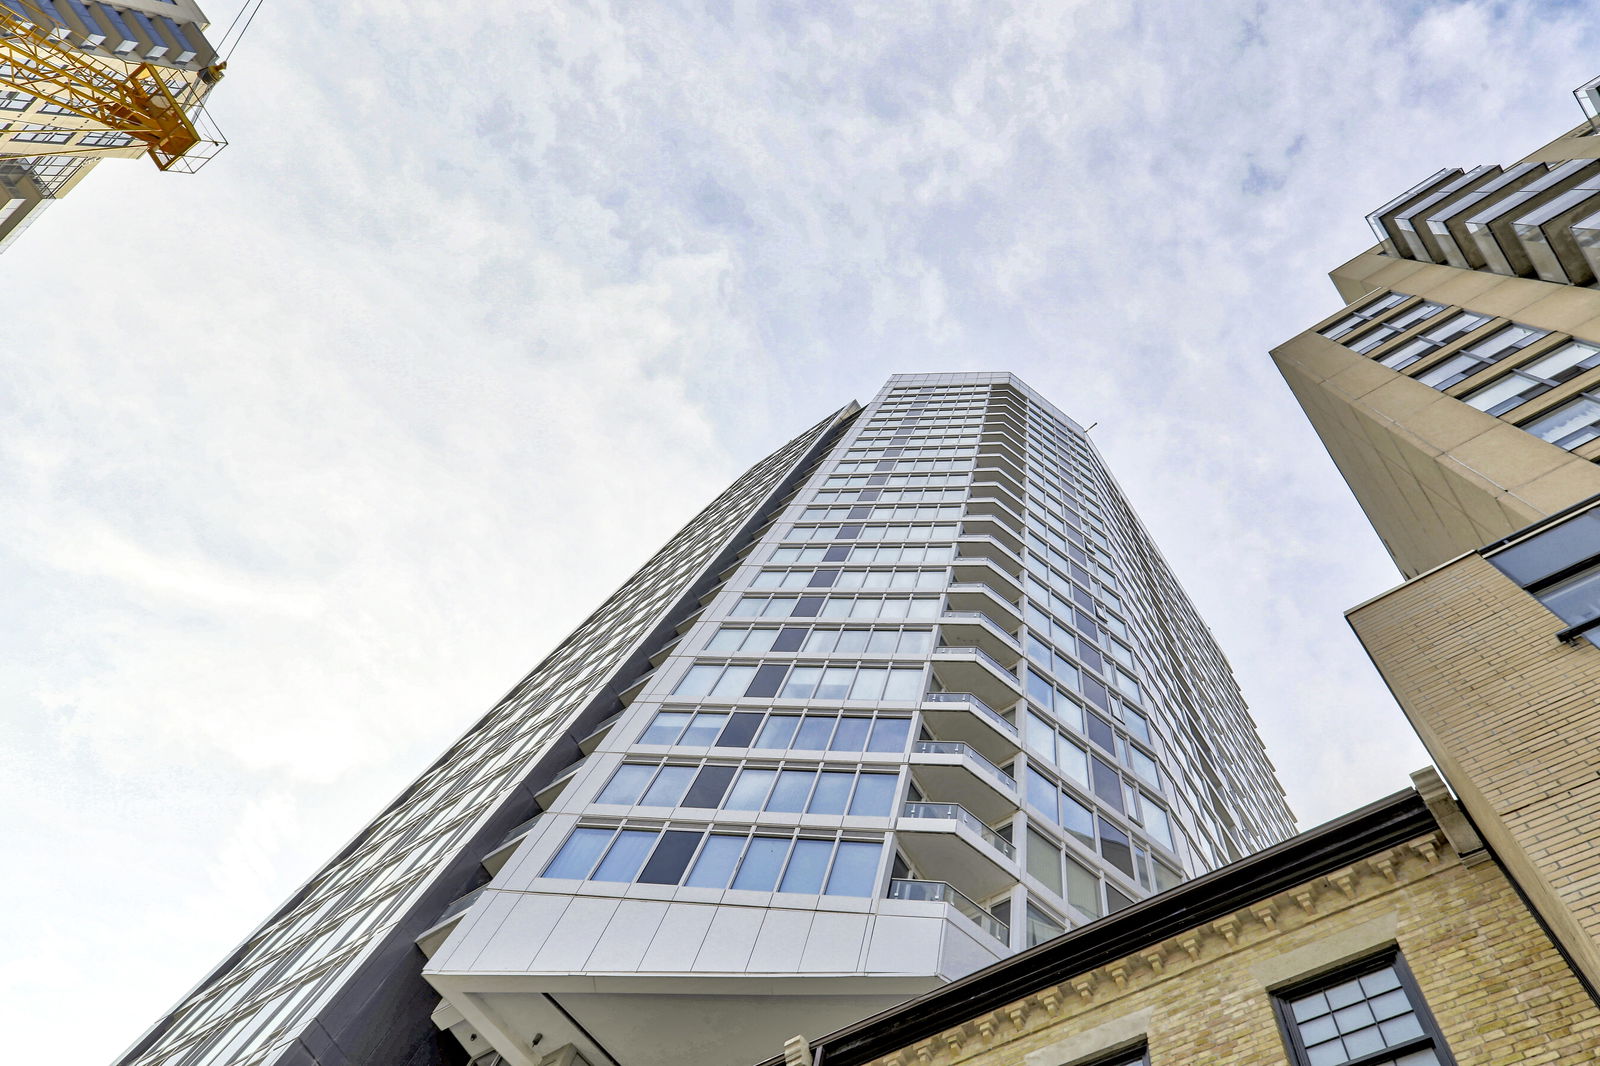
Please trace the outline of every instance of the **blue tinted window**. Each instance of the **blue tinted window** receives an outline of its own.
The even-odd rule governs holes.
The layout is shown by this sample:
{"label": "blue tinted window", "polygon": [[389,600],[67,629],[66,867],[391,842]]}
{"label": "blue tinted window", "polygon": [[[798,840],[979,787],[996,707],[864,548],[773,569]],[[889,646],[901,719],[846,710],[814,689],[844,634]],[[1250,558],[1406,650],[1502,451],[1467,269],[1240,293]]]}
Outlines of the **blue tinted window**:
{"label": "blue tinted window", "polygon": [[849,809],[851,815],[883,817],[890,814],[898,780],[897,774],[877,773],[865,773],[860,775]]}
{"label": "blue tinted window", "polygon": [[801,839],[796,841],[778,891],[814,894],[820,893],[824,877],[833,848],[833,842],[829,840]]}
{"label": "blue tinted window", "polygon": [[652,830],[623,830],[618,835],[591,879],[602,881],[631,882],[636,876],[658,833]]}
{"label": "blue tinted window", "polygon": [[689,887],[725,888],[745,843],[745,837],[713,834],[708,839],[686,883]]}
{"label": "blue tinted window", "polygon": [[830,895],[866,897],[874,893],[881,844],[843,840],[839,844],[825,892]]}
{"label": "blue tinted window", "polygon": [[615,831],[609,829],[579,828],[572,833],[556,856],[545,869],[542,876],[556,878],[585,879]]}
{"label": "blue tinted window", "polygon": [[758,836],[751,839],[732,886],[737,890],[772,891],[777,881],[778,874],[790,844],[789,838]]}

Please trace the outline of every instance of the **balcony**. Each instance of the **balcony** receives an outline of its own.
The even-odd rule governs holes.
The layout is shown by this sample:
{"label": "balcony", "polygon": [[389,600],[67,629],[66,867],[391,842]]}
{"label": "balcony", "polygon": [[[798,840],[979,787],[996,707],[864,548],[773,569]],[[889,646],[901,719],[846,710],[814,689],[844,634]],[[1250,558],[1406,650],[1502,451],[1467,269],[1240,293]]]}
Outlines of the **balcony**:
{"label": "balcony", "polygon": [[888,898],[901,901],[943,903],[951,907],[1001,944],[1009,946],[1010,927],[946,882],[903,879],[893,879],[890,884]]}
{"label": "balcony", "polygon": [[966,502],[965,516],[973,516],[990,517],[1007,523],[1018,535],[1026,529],[1026,521],[1020,510],[1014,509],[1003,499],[993,496],[969,496]]}
{"label": "balcony", "polygon": [[1000,822],[1015,813],[1018,805],[1016,783],[1009,773],[994,764],[969,744],[945,741],[918,741],[914,746],[910,762],[916,768],[915,777],[925,792],[960,804],[987,822]]}
{"label": "balcony", "polygon": [[1022,481],[1011,473],[1009,469],[987,464],[986,457],[979,456],[973,476],[974,483],[997,484],[1006,490],[1017,500],[1023,499],[1025,494]]}
{"label": "balcony", "polygon": [[1023,590],[1017,579],[1003,568],[986,559],[957,558],[953,565],[953,581],[962,584],[981,582],[987,584],[999,595],[1014,606],[1020,601]]}
{"label": "balcony", "polygon": [[969,512],[964,517],[961,528],[961,536],[992,537],[1012,552],[1020,556],[1024,549],[1024,542],[1020,534],[1010,521],[1002,520],[991,515],[977,514]]}
{"label": "balcony", "polygon": [[990,896],[1016,883],[1015,849],[1011,843],[959,804],[935,802],[911,802],[904,805],[896,825],[898,842],[916,868],[943,875],[969,895]]}
{"label": "balcony", "polygon": [[1020,578],[1023,570],[1023,563],[1019,554],[992,536],[972,534],[960,536],[957,541],[957,559],[987,559],[1015,578]]}
{"label": "balcony", "polygon": [[1021,482],[1024,477],[1024,464],[1018,451],[1000,443],[984,441],[979,444],[977,466],[996,467],[1015,481]]}
{"label": "balcony", "polygon": [[535,795],[535,800],[542,810],[548,810],[559,796],[571,782],[579,770],[587,760],[587,756],[583,756],[567,766],[547,785]]}
{"label": "balcony", "polygon": [[961,612],[977,612],[987,617],[1000,629],[1009,633],[1018,629],[1022,623],[1022,616],[1017,607],[1005,599],[985,582],[959,582],[948,586],[946,593],[946,609]]}
{"label": "balcony", "polygon": [[969,495],[996,498],[1020,515],[1024,510],[1024,494],[1015,490],[1008,480],[981,474],[975,476],[969,490]]}
{"label": "balcony", "polygon": [[942,646],[934,648],[931,659],[933,673],[941,689],[971,693],[988,705],[1010,707],[1023,697],[1021,683],[1011,670],[976,646]]}
{"label": "balcony", "polygon": [[543,815],[542,811],[512,828],[505,836],[495,850],[484,856],[480,863],[491,876],[497,875],[520,845],[523,839],[538,823]]}
{"label": "balcony", "polygon": [[977,646],[1009,669],[1020,660],[1021,652],[1017,638],[999,627],[985,614],[975,611],[946,611],[940,617],[941,633],[951,646]]}
{"label": "balcony", "polygon": [[1019,752],[1019,739],[1016,727],[976,696],[965,692],[939,692],[926,694],[921,708],[923,721],[938,739],[966,743],[995,763],[1009,763]]}

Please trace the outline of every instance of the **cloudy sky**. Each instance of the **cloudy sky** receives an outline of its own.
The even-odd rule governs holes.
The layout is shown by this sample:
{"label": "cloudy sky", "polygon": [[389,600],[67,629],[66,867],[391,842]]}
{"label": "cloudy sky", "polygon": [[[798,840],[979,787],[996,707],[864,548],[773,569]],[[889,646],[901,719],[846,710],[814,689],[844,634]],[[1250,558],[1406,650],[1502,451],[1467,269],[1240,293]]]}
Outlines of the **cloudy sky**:
{"label": "cloudy sky", "polygon": [[1338,306],[1325,272],[1369,243],[1362,214],[1441,166],[1510,161],[1580,119],[1569,89],[1593,75],[1599,34],[1580,4],[1054,0],[1048,3],[512,2],[449,5],[269,0],[213,100],[232,147],[196,178],[162,175],[141,162],[108,162],[0,260],[6,303],[0,348],[0,628],[0,805],[9,831],[0,894],[14,930],[0,973],[13,1057],[98,1066],[118,1052],[732,476],[800,428],[897,371],[1012,369],[1086,424],[1231,657],[1303,825],[1402,787],[1424,756],[1342,620],[1342,611],[1398,579],[1265,354]]}

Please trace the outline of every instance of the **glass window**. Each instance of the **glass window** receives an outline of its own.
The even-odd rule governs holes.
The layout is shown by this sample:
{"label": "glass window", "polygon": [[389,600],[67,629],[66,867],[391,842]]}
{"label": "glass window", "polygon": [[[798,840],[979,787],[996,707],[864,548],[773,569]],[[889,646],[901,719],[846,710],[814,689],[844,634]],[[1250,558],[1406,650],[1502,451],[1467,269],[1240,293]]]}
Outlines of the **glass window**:
{"label": "glass window", "polygon": [[670,745],[674,743],[692,717],[690,713],[665,711],[657,714],[640,739],[640,743]]}
{"label": "glass window", "polygon": [[725,888],[746,841],[744,836],[712,834],[708,839],[686,883],[689,887]]}
{"label": "glass window", "polygon": [[874,752],[899,752],[904,750],[909,733],[910,720],[903,718],[880,718],[874,722],[867,750]]}
{"label": "glass window", "polygon": [[1130,878],[1135,877],[1131,843],[1129,836],[1102,817],[1098,821],[1100,833],[1100,849],[1102,856]]}
{"label": "glass window", "polygon": [[834,847],[833,841],[802,838],[796,841],[778,891],[814,894],[820,893],[825,875]]}
{"label": "glass window", "polygon": [[776,776],[776,771],[765,769],[747,769],[740,771],[734,787],[727,800],[725,807],[732,810],[759,810],[763,804]]}
{"label": "glass window", "polygon": [[894,668],[889,671],[888,681],[882,696],[884,701],[915,702],[920,700],[922,693],[922,670],[918,668]]}
{"label": "glass window", "polygon": [[855,776],[853,772],[824,770],[819,774],[817,783],[806,809],[808,813],[843,815],[854,783]]}
{"label": "glass window", "polygon": [[675,885],[680,881],[704,834],[698,831],[669,830],[661,834],[661,839],[638,877],[639,883]]}
{"label": "glass window", "polygon": [[1091,850],[1095,847],[1094,826],[1094,818],[1089,808],[1069,795],[1061,793],[1061,814],[1060,823],[1075,838]]}
{"label": "glass window", "polygon": [[829,745],[829,750],[858,752],[863,750],[873,719],[865,717],[846,716],[839,719],[837,727]]}
{"label": "glass window", "polygon": [[881,845],[873,842],[841,841],[838,845],[832,868],[828,878],[825,894],[842,896],[869,897],[874,894]]}
{"label": "glass window", "polygon": [[788,837],[755,836],[750,841],[732,886],[735,890],[772,891],[791,842]]}
{"label": "glass window", "polygon": [[771,715],[766,720],[754,744],[756,748],[773,749],[781,749],[788,748],[801,718],[795,715]]}
{"label": "glass window", "polygon": [[720,805],[723,797],[736,771],[736,767],[723,765],[709,765],[700,769],[687,793],[680,802],[680,806],[716,809]]}
{"label": "glass window", "polygon": [[796,813],[804,811],[807,799],[816,776],[816,771],[784,770],[779,773],[777,782],[765,808],[770,811]]}
{"label": "glass window", "polygon": [[1600,437],[1600,401],[1585,395],[1581,395],[1549,413],[1522,424],[1522,428],[1540,438],[1563,448],[1571,449]]}
{"label": "glass window", "polygon": [[1279,995],[1284,1033],[1294,1058],[1305,1066],[1340,1066],[1381,1062],[1398,1066],[1442,1066],[1453,1061],[1403,962],[1396,954],[1337,972],[1308,987],[1304,985]]}
{"label": "glass window", "polygon": [[1027,849],[1026,860],[1028,873],[1058,895],[1063,895],[1060,849],[1046,837],[1030,828],[1027,834]]}
{"label": "glass window", "polygon": [[836,723],[837,719],[830,716],[806,715],[791,746],[796,749],[805,750],[825,750]]}
{"label": "glass window", "polygon": [[735,699],[743,696],[756,672],[755,666],[729,666],[711,690],[710,697],[720,699]]}
{"label": "glass window", "polygon": [[625,764],[617,769],[610,781],[596,799],[596,803],[631,805],[635,803],[640,793],[653,774],[654,767],[645,765]]}
{"label": "glass window", "polygon": [[693,665],[687,672],[673,691],[673,696],[689,699],[699,699],[708,695],[721,672],[722,667],[705,665]]}
{"label": "glass window", "polygon": [[593,881],[630,882],[635,879],[644,860],[658,836],[657,831],[625,829],[618,833],[606,855],[592,876]]}
{"label": "glass window", "polygon": [[1027,946],[1031,947],[1060,935],[1065,929],[1064,923],[1030,903],[1026,908],[1026,932]]}
{"label": "glass window", "polygon": [[1100,917],[1102,913],[1099,888],[1100,884],[1098,876],[1087,867],[1069,855],[1065,856],[1067,899],[1073,906],[1092,917]]}
{"label": "glass window", "polygon": [[588,828],[581,827],[574,830],[560,850],[543,871],[542,876],[552,878],[585,879],[614,833],[612,829]]}
{"label": "glass window", "polygon": [[678,742],[682,746],[705,747],[711,746],[721,733],[730,716],[724,713],[700,713],[693,716],[692,722]]}
{"label": "glass window", "polygon": [[882,668],[863,668],[857,672],[849,689],[848,698],[854,700],[876,700],[881,699],[889,670]]}
{"label": "glass window", "polygon": [[883,817],[890,814],[898,782],[898,775],[889,773],[862,773],[858,779],[848,813],[852,815]]}

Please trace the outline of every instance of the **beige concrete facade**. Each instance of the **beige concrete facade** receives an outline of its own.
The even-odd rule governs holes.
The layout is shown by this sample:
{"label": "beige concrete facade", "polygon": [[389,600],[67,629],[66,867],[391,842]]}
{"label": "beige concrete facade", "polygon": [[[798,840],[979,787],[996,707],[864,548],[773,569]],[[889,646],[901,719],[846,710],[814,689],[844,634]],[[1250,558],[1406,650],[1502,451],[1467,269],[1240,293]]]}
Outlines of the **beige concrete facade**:
{"label": "beige concrete facade", "polygon": [[1553,638],[1563,623],[1475,552],[1349,612],[1350,621],[1422,740],[1481,831],[1590,981],[1600,987],[1600,847],[1596,847],[1596,827],[1600,822],[1600,775],[1595,767],[1600,738],[1600,649],[1586,643],[1562,644]]}
{"label": "beige concrete facade", "polygon": [[1273,990],[1394,946],[1407,961],[1456,1063],[1467,1066],[1600,1061],[1600,1013],[1495,863],[1464,863],[1442,834],[1430,834],[1264,900],[1244,901],[1236,912],[1045,989],[872,1061],[879,1066],[1085,1066],[1145,1046],[1151,1066],[1283,1066],[1290,1059],[1272,1006]]}
{"label": "beige concrete facade", "polygon": [[[1600,493],[1600,468],[1592,460],[1596,443],[1570,452],[1533,436],[1505,420],[1470,407],[1456,398],[1505,368],[1496,366],[1441,393],[1413,376],[1449,357],[1459,345],[1449,345],[1405,373],[1374,361],[1426,329],[1424,323],[1368,354],[1360,354],[1311,330],[1273,350],[1273,358],[1402,573],[1409,578]],[[1393,258],[1373,252],[1364,253],[1332,274],[1336,284],[1353,304],[1375,291],[1395,291],[1444,305],[1442,316],[1463,308],[1494,317],[1466,340],[1513,322],[1552,331],[1530,357],[1569,339],[1600,341],[1600,291]],[[1522,419],[1556,407],[1600,381],[1599,369],[1576,378],[1516,412]]]}

